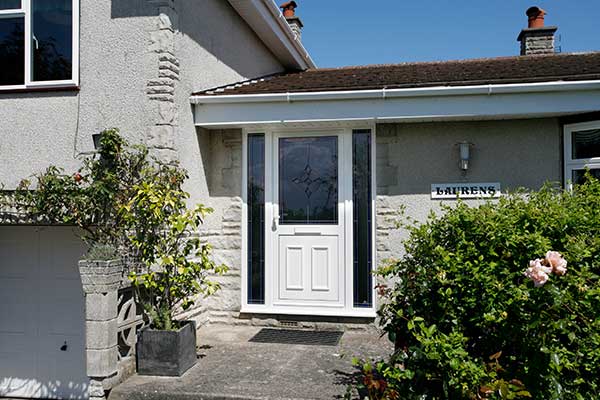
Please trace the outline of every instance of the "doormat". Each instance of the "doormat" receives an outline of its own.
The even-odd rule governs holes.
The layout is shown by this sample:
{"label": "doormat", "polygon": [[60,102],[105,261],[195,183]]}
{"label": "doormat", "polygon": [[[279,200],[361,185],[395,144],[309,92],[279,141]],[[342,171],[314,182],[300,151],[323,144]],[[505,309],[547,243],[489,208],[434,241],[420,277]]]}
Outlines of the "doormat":
{"label": "doormat", "polygon": [[317,331],[299,330],[281,329],[263,328],[253,337],[248,341],[259,343],[287,344],[308,345],[335,346],[338,344],[344,332],[336,331]]}

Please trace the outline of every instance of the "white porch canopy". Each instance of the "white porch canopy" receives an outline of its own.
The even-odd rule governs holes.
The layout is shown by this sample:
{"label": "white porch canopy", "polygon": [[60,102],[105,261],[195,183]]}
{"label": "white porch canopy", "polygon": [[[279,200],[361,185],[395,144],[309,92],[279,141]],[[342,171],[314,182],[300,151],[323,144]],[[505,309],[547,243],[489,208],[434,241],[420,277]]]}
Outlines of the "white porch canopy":
{"label": "white porch canopy", "polygon": [[279,124],[290,125],[334,125],[359,123],[414,122],[437,121],[529,118],[557,116],[591,112],[600,110],[600,79],[574,82],[560,81],[537,83],[392,89],[349,91],[280,93],[235,95],[196,95],[189,98],[194,107],[195,126],[207,128],[237,128]]}

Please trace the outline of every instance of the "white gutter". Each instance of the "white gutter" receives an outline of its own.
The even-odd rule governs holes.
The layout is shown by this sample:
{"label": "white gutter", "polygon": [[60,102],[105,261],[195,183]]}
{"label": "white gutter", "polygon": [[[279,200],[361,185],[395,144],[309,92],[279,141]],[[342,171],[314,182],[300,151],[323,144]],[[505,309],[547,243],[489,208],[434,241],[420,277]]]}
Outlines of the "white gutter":
{"label": "white gutter", "polygon": [[286,68],[290,69],[305,70],[311,68],[316,68],[316,65],[307,51],[302,44],[300,40],[296,37],[288,23],[273,0],[228,0],[231,5],[246,22],[263,42]]}
{"label": "white gutter", "polygon": [[198,95],[190,97],[190,103],[195,104],[260,103],[286,103],[308,101],[345,100],[380,99],[419,97],[431,97],[477,95],[487,95],[529,93],[560,92],[595,90],[600,90],[600,80],[590,80],[573,82],[567,81],[561,81],[534,83],[458,86],[444,86],[420,88],[390,89],[339,91],[317,92],[299,92],[239,95]]}

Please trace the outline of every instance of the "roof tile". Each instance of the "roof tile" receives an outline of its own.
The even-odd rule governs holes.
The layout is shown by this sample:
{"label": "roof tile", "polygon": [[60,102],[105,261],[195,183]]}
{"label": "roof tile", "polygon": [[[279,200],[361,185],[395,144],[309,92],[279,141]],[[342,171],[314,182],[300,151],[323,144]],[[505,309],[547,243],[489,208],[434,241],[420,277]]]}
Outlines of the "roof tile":
{"label": "roof tile", "polygon": [[236,84],[196,93],[193,95],[234,95],[358,90],[408,88],[439,86],[463,86],[489,84],[549,82],[550,81],[571,81],[600,79],[600,52],[507,57],[450,61],[410,63],[387,65],[373,65],[337,68],[310,69],[300,72],[291,72],[254,79]]}

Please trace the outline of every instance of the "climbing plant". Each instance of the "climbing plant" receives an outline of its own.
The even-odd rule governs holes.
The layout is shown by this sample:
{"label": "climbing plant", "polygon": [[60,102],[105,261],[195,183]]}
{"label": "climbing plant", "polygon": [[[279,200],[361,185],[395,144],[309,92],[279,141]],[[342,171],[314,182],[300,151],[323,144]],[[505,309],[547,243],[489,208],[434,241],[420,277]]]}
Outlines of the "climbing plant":
{"label": "climbing plant", "polygon": [[[93,249],[104,249],[101,254],[107,254],[106,247],[115,249],[115,254],[137,261],[129,276],[154,326],[158,329],[176,329],[178,325],[175,317],[178,310],[190,308],[200,295],[211,295],[219,289],[219,284],[208,278],[213,274],[224,274],[228,267],[212,262],[210,245],[197,234],[204,217],[213,210],[200,204],[188,209],[189,194],[182,188],[188,173],[175,163],[165,163],[150,157],[147,148],[141,145],[131,145],[122,137],[117,129],[109,129],[101,132],[98,152],[83,158],[81,168],[72,175],[55,166],[48,167],[45,172],[23,180],[9,198],[9,206],[47,223],[73,225],[80,228],[81,238]],[[100,254],[98,250],[90,254]]]}

